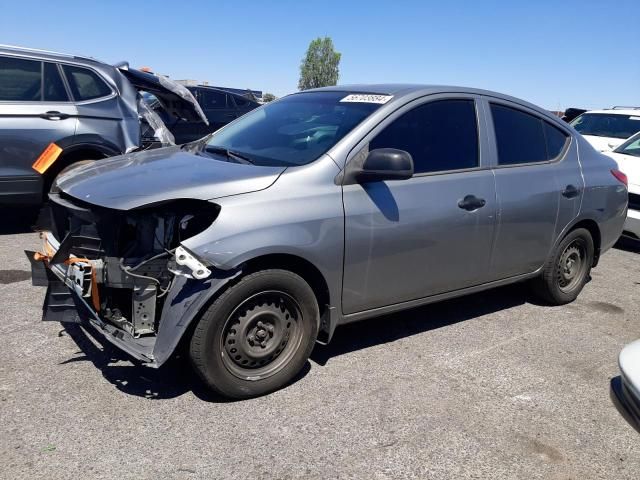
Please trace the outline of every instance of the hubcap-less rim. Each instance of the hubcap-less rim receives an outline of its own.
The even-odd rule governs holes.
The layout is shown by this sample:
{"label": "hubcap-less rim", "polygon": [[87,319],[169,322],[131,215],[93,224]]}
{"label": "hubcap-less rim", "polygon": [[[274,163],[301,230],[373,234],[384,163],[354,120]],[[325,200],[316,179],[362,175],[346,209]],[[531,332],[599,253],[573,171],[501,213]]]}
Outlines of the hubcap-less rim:
{"label": "hubcap-less rim", "polygon": [[254,295],[240,303],[228,317],[223,328],[221,353],[224,365],[233,375],[246,380],[256,380],[268,377],[283,369],[297,350],[302,338],[302,314],[298,303],[289,295],[280,291],[265,291]]}
{"label": "hubcap-less rim", "polygon": [[587,267],[586,256],[586,250],[583,242],[577,239],[566,247],[559,259],[556,275],[558,285],[561,291],[568,292],[572,290],[582,282]]}

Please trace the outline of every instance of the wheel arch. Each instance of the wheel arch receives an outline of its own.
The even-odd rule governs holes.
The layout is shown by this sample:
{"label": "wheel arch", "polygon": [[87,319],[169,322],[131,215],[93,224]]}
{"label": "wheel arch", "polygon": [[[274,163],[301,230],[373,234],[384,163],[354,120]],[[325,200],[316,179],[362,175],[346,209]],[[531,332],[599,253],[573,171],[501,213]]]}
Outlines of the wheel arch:
{"label": "wheel arch", "polygon": [[116,147],[111,145],[90,142],[76,143],[65,146],[65,141],[56,143],[63,149],[61,155],[49,169],[43,174],[44,180],[43,186],[45,196],[48,191],[55,177],[66,167],[78,161],[85,160],[98,160],[121,154]]}
{"label": "wheel arch", "polygon": [[558,240],[558,243],[564,239],[570,232],[579,228],[583,228],[589,231],[594,243],[594,258],[592,267],[596,267],[600,259],[602,235],[599,227],[596,221],[590,218],[585,218],[581,219],[578,219],[568,227],[565,230]]}
{"label": "wheel arch", "polygon": [[320,271],[312,262],[294,254],[272,253],[253,257],[245,261],[240,265],[230,270],[220,270],[216,269],[212,277],[204,281],[186,280],[180,276],[176,281],[176,290],[170,292],[166,299],[161,318],[160,329],[154,350],[155,366],[163,364],[177,349],[181,351],[190,338],[198,319],[215,300],[227,290],[248,274],[267,269],[278,269],[287,270],[297,274],[310,285],[318,302],[320,320],[318,342],[324,344],[329,342],[338,323],[337,309],[330,305],[330,294],[326,280]]}
{"label": "wheel arch", "polygon": [[328,284],[323,274],[313,263],[306,259],[297,255],[288,253],[271,253],[258,256],[245,261],[242,266],[243,276],[260,270],[273,269],[280,269],[290,271],[298,275],[308,283],[314,293],[318,304],[320,315],[320,321],[319,330],[321,334],[319,339],[323,343],[329,342],[336,325],[335,312],[335,308],[331,306],[331,297]]}

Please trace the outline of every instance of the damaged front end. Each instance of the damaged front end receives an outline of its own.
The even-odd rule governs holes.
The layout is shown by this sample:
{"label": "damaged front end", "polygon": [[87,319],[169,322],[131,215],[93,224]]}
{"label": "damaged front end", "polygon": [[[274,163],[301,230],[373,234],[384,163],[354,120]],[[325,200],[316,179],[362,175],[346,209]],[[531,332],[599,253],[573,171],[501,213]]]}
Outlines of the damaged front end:
{"label": "damaged front end", "polygon": [[215,204],[204,200],[180,199],[126,211],[99,207],[78,200],[61,192],[50,194],[50,201],[41,214],[38,227],[44,243],[42,252],[26,252],[32,263],[34,284],[48,287],[43,312],[43,320],[92,324],[110,341],[137,359],[156,367],[162,364],[172,353],[190,322],[205,304],[207,297],[239,272],[219,270],[205,263],[180,243],[204,231],[215,221],[220,208]]}

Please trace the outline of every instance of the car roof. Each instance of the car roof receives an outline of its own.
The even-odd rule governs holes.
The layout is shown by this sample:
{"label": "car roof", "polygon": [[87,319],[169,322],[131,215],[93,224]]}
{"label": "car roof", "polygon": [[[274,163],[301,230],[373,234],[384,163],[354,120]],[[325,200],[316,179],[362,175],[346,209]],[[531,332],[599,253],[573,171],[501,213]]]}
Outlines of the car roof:
{"label": "car roof", "polygon": [[307,90],[298,93],[318,91],[330,91],[386,95],[390,95],[396,98],[401,98],[407,96],[414,96],[417,94],[425,95],[441,93],[463,93],[481,95],[500,98],[518,103],[525,103],[537,109],[541,108],[528,103],[523,100],[493,91],[461,86],[445,85],[415,84],[353,84],[349,85],[339,85]]}
{"label": "car roof", "polygon": [[481,95],[498,99],[521,105],[536,111],[550,118],[559,119],[549,111],[524,100],[494,91],[461,86],[445,85],[415,84],[394,83],[392,84],[362,84],[340,85],[319,88],[301,91],[293,94],[298,94],[310,92],[328,92],[332,91],[339,92],[359,93],[379,95],[388,95],[393,96],[392,102],[400,101],[404,98],[414,98],[441,93],[459,93],[475,95]]}
{"label": "car roof", "polygon": [[[244,98],[245,100],[254,101],[239,93],[232,92],[223,88],[221,88],[205,85],[186,85],[186,88],[192,90],[198,89],[201,90],[210,90],[219,92],[227,94],[232,96]],[[251,93],[250,89],[246,91]],[[254,103],[258,103],[255,100]]]}
{"label": "car roof", "polygon": [[631,116],[640,116],[640,108],[609,108],[611,109],[590,110],[584,113],[587,114],[607,114]]}
{"label": "car roof", "polygon": [[107,64],[96,59],[89,57],[80,56],[50,51],[16,46],[0,44],[0,54],[4,54],[29,58],[34,58],[40,60],[45,60],[63,62],[68,62],[91,65],[98,65],[103,66]]}

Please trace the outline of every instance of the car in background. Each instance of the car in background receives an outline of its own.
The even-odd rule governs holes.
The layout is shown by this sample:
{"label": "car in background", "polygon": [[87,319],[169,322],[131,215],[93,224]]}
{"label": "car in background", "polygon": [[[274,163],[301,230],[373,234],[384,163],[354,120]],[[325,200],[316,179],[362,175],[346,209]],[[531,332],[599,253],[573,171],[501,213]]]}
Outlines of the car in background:
{"label": "car in background", "polygon": [[627,175],[628,181],[629,200],[627,218],[624,227],[623,235],[631,238],[635,240],[640,240],[640,132],[631,137],[612,152],[606,152],[604,153],[613,158],[617,163],[620,170]]}
{"label": "car in background", "polygon": [[618,362],[621,373],[619,377],[612,379],[611,384],[611,397],[618,410],[622,415],[634,428],[640,432],[640,340],[636,340],[623,348],[618,358]]}
{"label": "car in background", "polygon": [[186,119],[194,123],[206,123],[206,119],[197,102],[185,87],[163,77],[131,69],[124,63],[118,66],[109,65],[91,58],[17,47],[0,46],[0,204],[14,203],[40,203],[57,176],[63,171],[79,164],[129,152],[142,148],[173,144],[174,140],[162,121],[142,100],[139,92],[143,90],[152,92],[172,115]]}
{"label": "car in background", "polygon": [[583,135],[595,149],[602,152],[613,150],[631,136],[640,130],[640,107],[614,107],[610,109],[588,111],[580,115],[572,121],[570,123],[577,131]]}
{"label": "car in background", "polygon": [[42,251],[29,253],[34,284],[48,287],[44,308],[44,319],[82,323],[151,368],[161,366],[180,345],[188,346],[192,365],[209,389],[230,397],[243,398],[264,394],[288,384],[304,366],[316,342],[329,343],[337,326],[515,282],[530,281],[535,292],[550,305],[566,304],[577,298],[602,254],[618,240],[624,223],[628,200],[625,179],[612,159],[597,152],[572,127],[548,112],[519,99],[487,91],[456,87],[403,85],[349,85],[302,91],[269,103],[195,143],[126,155],[76,169],[60,179],[41,218]]}
{"label": "car in background", "polygon": [[568,123],[583,113],[584,113],[588,110],[584,109],[572,107],[568,108],[563,112],[562,119],[563,120]]}
{"label": "car in background", "polygon": [[171,132],[175,139],[175,144],[182,144],[195,141],[215,131],[248,112],[260,106],[259,102],[250,94],[242,95],[214,87],[204,86],[190,86],[185,86],[197,100],[208,121],[208,125],[196,120],[187,120],[168,113],[156,100],[153,95],[145,95],[147,102],[158,114]]}

